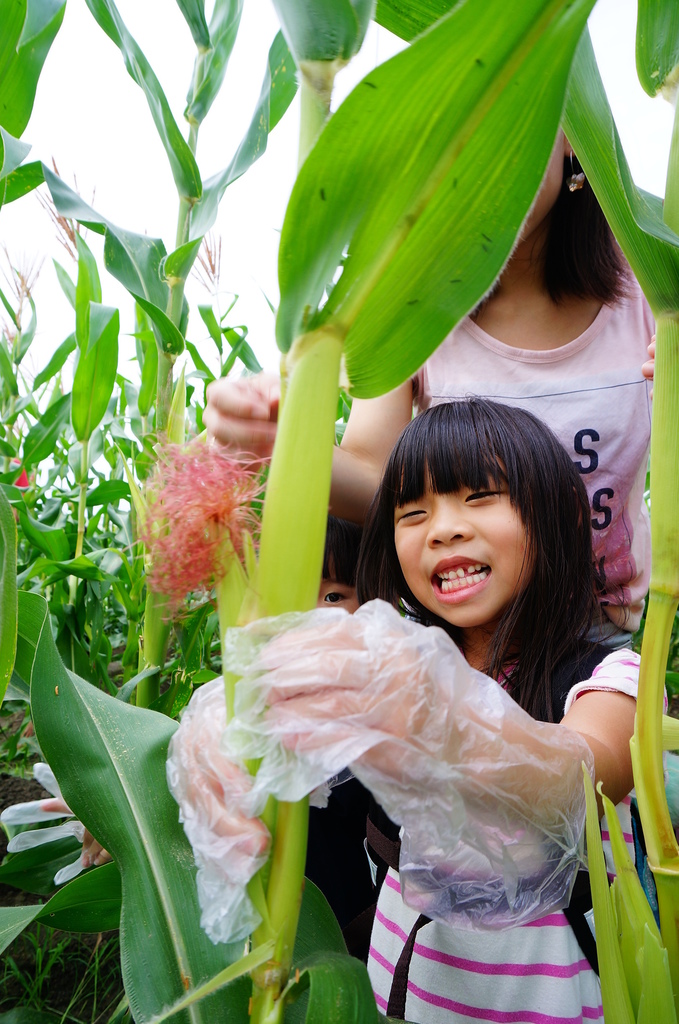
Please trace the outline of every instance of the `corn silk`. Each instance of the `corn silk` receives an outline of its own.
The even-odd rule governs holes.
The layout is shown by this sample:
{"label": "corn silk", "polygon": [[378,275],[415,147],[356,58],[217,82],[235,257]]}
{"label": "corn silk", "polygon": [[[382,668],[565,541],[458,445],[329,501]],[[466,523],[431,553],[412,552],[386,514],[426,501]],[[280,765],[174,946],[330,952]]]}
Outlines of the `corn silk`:
{"label": "corn silk", "polygon": [[[400,878],[404,901],[417,911],[457,927],[504,928],[527,923],[568,904],[575,876],[582,862],[585,806],[581,764],[593,774],[593,755],[582,737],[563,726],[535,721],[494,680],[471,668],[445,631],[405,620],[386,602],[372,600],[352,616],[340,609],[322,609],[261,620],[241,629],[226,631],[224,667],[241,677],[236,687],[236,715],[218,739],[225,700],[220,689],[200,708],[202,688],[195,695],[172,744],[168,773],[199,868],[199,894],[202,874],[216,878],[211,859],[216,857],[228,889],[223,897],[215,885],[209,891],[210,901],[228,903],[236,918],[224,923],[222,942],[244,934],[249,902],[246,895],[236,906],[231,892],[247,874],[231,863],[232,832],[244,830],[237,849],[250,851],[252,835],[246,816],[261,813],[269,792],[281,800],[297,801],[349,766],[402,830]],[[212,797],[222,787],[226,804],[199,814],[190,804],[190,792],[203,784],[182,774],[197,769],[183,754],[185,721],[191,714],[201,721],[193,726],[203,744],[198,770],[208,773]],[[245,778],[243,767],[247,759],[262,759],[255,779]],[[201,829],[188,825],[200,815]],[[206,891],[200,897],[205,916]]]}

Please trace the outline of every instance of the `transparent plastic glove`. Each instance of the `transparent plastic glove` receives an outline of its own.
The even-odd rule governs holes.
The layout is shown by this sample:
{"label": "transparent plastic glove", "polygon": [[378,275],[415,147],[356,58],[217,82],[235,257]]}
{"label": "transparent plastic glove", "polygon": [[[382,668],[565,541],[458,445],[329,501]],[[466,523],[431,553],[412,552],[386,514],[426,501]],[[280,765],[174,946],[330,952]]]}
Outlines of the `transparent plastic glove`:
{"label": "transparent plastic glove", "polygon": [[33,767],[34,777],[42,787],[53,795],[51,799],[43,799],[16,804],[5,809],[0,816],[0,821],[7,826],[36,823],[66,818],[73,819],[49,828],[23,831],[11,838],[7,848],[9,853],[16,853],[72,836],[83,843],[83,849],[77,859],[61,868],[54,876],[54,883],[58,886],[70,881],[88,867],[110,860],[110,856],[75,817],[61,795],[59,786],[52,770],[46,763],[38,762]]}
{"label": "transparent plastic glove", "polygon": [[226,716],[223,680],[218,678],[200,687],[194,694],[170,743],[167,764],[168,786],[180,808],[180,819],[193,850],[198,873],[197,884],[202,926],[213,942],[232,942],[249,936],[261,919],[247,895],[247,884],[266,859],[270,841],[268,829],[254,816],[263,809],[266,793],[256,806],[251,795],[252,779],[244,768],[220,751],[220,738],[225,726]]}
{"label": "transparent plastic glove", "polygon": [[581,762],[593,770],[593,754],[581,736],[560,726],[534,721],[492,680],[471,668],[444,631],[404,620],[386,603],[374,600],[353,615],[329,609],[268,620],[226,633],[225,662],[229,670],[243,676],[236,689],[236,718],[228,727],[223,742],[234,755],[263,758],[255,786],[286,800],[297,799],[348,764],[393,819],[404,827],[401,855],[401,882],[406,902],[426,915],[459,925],[502,927],[524,923],[567,904],[581,857],[584,809]]}

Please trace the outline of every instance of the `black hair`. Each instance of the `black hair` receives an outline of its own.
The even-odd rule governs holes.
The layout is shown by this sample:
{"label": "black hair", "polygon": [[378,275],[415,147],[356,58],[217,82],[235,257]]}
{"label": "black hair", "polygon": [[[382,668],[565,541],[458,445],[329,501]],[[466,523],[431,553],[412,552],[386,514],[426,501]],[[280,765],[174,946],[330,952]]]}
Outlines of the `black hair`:
{"label": "black hair", "polygon": [[351,587],[356,585],[357,566],[362,533],[361,527],[344,519],[333,516],[328,516],[322,575],[323,579],[330,579]]}
{"label": "black hair", "polygon": [[565,158],[561,190],[551,211],[544,251],[544,279],[545,287],[553,302],[569,296],[609,303],[625,295],[628,274],[628,268],[591,186],[586,177],[582,188],[571,192],[566,182],[569,176],[582,170],[577,158]]}
{"label": "black hair", "polygon": [[395,550],[394,513],[396,508],[421,498],[429,488],[438,494],[505,486],[512,506],[517,510],[526,532],[526,584],[507,607],[490,639],[484,671],[496,679],[512,665],[510,693],[535,718],[553,721],[549,687],[557,666],[571,656],[578,657],[596,609],[589,503],[585,488],[569,456],[551,430],[529,412],[482,399],[473,398],[439,404],[414,419],[402,433],[391,454],[366,520],[357,577],[359,602],[381,597],[395,606],[405,605],[422,623],[441,626],[460,645],[461,632],[423,607],[406,584]]}

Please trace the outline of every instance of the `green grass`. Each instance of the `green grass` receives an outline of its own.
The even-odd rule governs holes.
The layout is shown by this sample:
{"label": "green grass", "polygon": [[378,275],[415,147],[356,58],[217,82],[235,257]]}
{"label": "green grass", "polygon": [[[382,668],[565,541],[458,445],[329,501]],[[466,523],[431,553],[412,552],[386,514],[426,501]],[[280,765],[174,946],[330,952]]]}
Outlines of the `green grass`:
{"label": "green grass", "polygon": [[24,931],[7,950],[0,971],[0,1024],[4,1012],[20,1008],[53,1015],[55,1024],[106,1024],[113,1020],[123,1022],[124,1006],[119,1006],[124,996],[121,977],[118,934],[81,935],[54,930],[38,923]]}

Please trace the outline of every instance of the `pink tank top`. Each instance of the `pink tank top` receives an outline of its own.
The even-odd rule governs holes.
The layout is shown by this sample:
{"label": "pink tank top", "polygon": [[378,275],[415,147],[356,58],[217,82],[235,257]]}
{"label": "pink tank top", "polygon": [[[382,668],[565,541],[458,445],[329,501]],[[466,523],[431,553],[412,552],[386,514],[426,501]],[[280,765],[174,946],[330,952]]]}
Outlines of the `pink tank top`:
{"label": "pink tank top", "polygon": [[650,576],[650,526],[644,498],[651,425],[650,385],[640,374],[654,326],[650,310],[636,281],[628,285],[626,298],[611,306],[605,304],[589,328],[576,339],[558,349],[537,351],[516,348],[497,341],[467,317],[451,332],[413,379],[416,407],[421,410],[442,402],[474,395],[525,408],[543,420],[557,435],[578,468],[590,497],[595,560],[602,610],[617,625],[631,631],[638,629]]}

